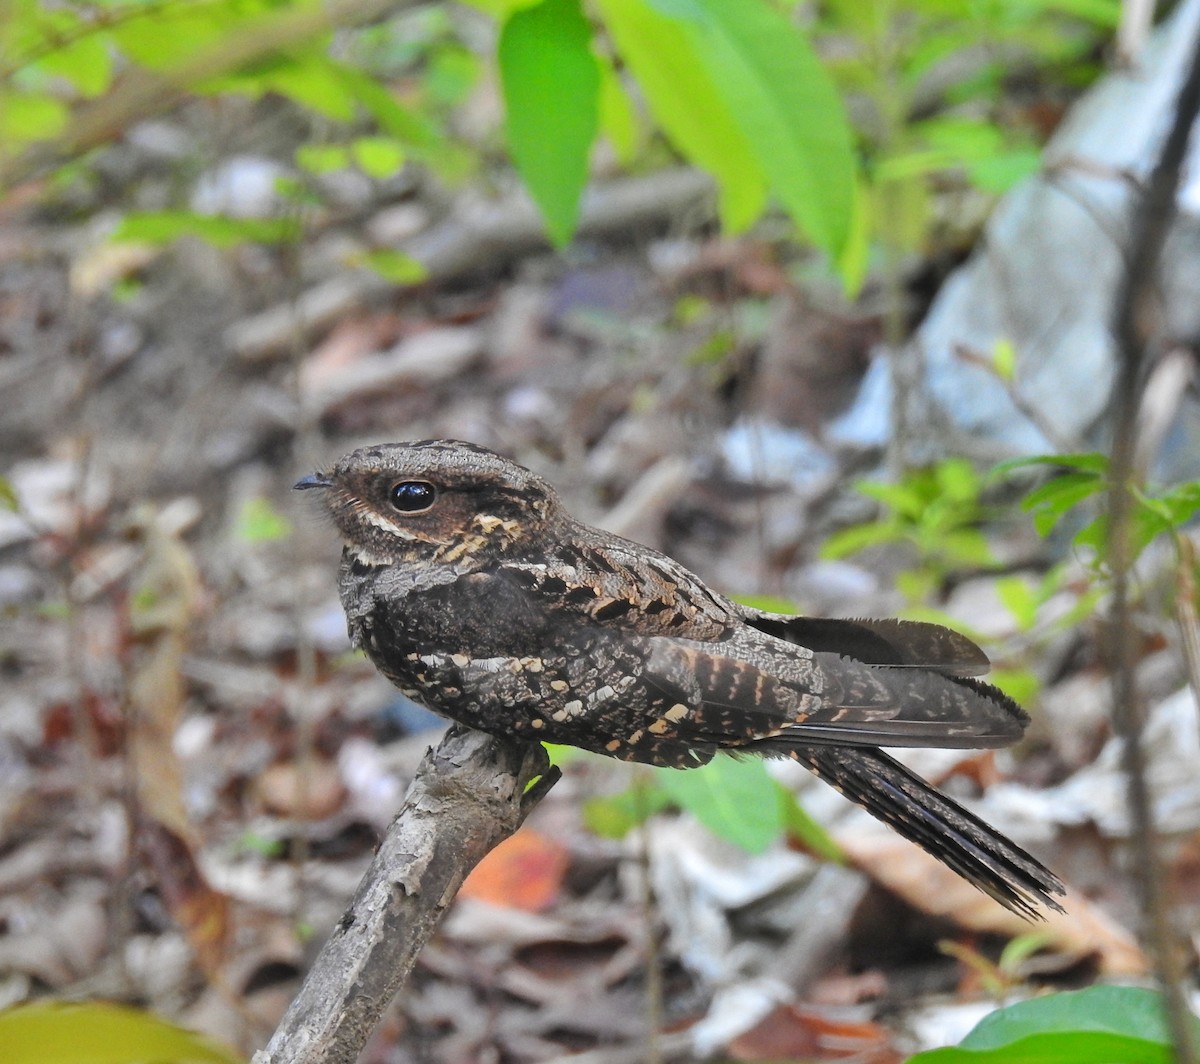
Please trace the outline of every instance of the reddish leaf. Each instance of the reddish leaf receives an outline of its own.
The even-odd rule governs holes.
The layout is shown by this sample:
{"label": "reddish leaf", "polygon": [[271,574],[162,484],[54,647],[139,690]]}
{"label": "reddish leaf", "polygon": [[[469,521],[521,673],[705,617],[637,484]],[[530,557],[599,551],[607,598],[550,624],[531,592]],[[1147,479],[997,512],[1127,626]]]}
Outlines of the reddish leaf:
{"label": "reddish leaf", "polygon": [[526,827],[503,842],[484,858],[463,884],[460,895],[496,905],[534,912],[544,910],[556,900],[564,876],[569,864],[569,854],[562,845]]}

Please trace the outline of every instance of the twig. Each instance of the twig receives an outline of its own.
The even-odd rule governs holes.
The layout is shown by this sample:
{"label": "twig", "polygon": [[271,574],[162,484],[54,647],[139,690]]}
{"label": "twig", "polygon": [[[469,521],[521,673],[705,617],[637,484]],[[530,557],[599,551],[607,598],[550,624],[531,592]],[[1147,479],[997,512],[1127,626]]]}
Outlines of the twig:
{"label": "twig", "polygon": [[107,94],[79,107],[58,135],[15,156],[0,156],[0,188],[8,188],[41,175],[69,159],[110,140],[139,121],[166,110],[178,103],[191,86],[236,70],[271,55],[282,53],[333,29],[367,24],[411,6],[415,0],[328,0],[324,4],[294,8],[248,23],[168,72],[134,68]]}
{"label": "twig", "polygon": [[1176,200],[1190,133],[1200,111],[1200,44],[1197,40],[1177,99],[1172,122],[1144,194],[1135,203],[1126,268],[1115,305],[1114,333],[1120,359],[1113,406],[1115,424],[1111,469],[1108,557],[1113,575],[1114,667],[1113,677],[1113,728],[1123,743],[1123,767],[1128,779],[1128,796],[1133,824],[1133,845],[1145,932],[1163,993],[1178,1064],[1195,1064],[1197,1048],[1183,984],[1183,965],[1171,921],[1146,774],[1146,756],[1142,744],[1142,713],[1134,671],[1134,641],[1130,607],[1131,513],[1138,414],[1151,343],[1158,333],[1161,320],[1158,285],[1162,253],[1176,208]]}
{"label": "twig", "polygon": [[1177,577],[1175,591],[1175,616],[1180,629],[1181,643],[1189,681],[1196,706],[1200,709],[1200,618],[1197,614],[1196,603],[1197,589],[1195,577],[1197,564],[1195,547],[1190,537],[1184,532],[1176,530],[1174,535],[1177,560]]}
{"label": "twig", "polygon": [[399,811],[350,904],[330,936],[266,1049],[254,1055],[253,1064],[353,1064],[386,1006],[407,979],[425,942],[430,938],[470,870],[498,843],[515,832],[528,813],[559,777],[539,744],[516,744],[455,725],[423,761]]}
{"label": "twig", "polygon": [[[443,282],[495,268],[531,251],[550,247],[543,220],[526,194],[514,194],[499,200],[485,201],[465,196],[455,203],[446,220],[406,242],[399,248],[425,268],[425,283]],[[293,300],[238,322],[225,331],[224,343],[239,358],[248,361],[272,360],[285,354],[297,328],[306,335],[331,324],[366,301],[396,291],[396,284],[367,269],[343,274],[313,286]],[[580,237],[598,236],[661,223],[688,208],[712,198],[713,180],[701,171],[679,167],[648,175],[595,184],[584,194],[579,227]]]}

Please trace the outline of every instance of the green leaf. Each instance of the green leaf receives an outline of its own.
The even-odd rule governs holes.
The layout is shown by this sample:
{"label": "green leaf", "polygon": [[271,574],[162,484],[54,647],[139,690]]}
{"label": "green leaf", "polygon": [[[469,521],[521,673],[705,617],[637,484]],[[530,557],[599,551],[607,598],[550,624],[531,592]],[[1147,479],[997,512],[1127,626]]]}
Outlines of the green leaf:
{"label": "green leaf", "polygon": [[998,1049],[980,1050],[961,1048],[939,1049],[915,1055],[906,1064],[1171,1064],[1175,1057],[1166,1045],[1127,1036],[1067,1030],[1056,1033],[1046,1033],[1015,1040]]}
{"label": "green leaf", "polygon": [[368,175],[377,179],[384,179],[393,176],[399,172],[405,161],[405,147],[392,138],[380,136],[358,137],[352,142],[350,152],[356,164]]}
{"label": "green leaf", "polygon": [[639,123],[635,108],[618,75],[607,57],[599,56],[598,60],[600,73],[599,120],[601,129],[612,146],[617,157],[624,165],[630,165],[636,157],[640,138]]}
{"label": "green leaf", "polygon": [[242,243],[282,243],[294,241],[300,237],[300,225],[293,218],[245,219],[183,211],[152,211],[148,212],[130,212],[118,225],[110,238],[114,241],[140,241],[155,244],[165,244],[183,236],[194,236],[218,247],[227,247]]}
{"label": "green leaf", "polygon": [[599,68],[591,49],[591,31],[577,0],[546,0],[538,6],[517,12],[505,24],[499,41],[498,54],[506,111],[506,139],[515,164],[543,216],[553,242],[560,247],[570,241],[577,222],[581,195],[587,178],[589,152],[598,128]]}
{"label": "green leaf", "polygon": [[364,254],[357,261],[362,265],[372,270],[387,280],[399,285],[411,285],[423,282],[428,276],[425,266],[411,256],[392,249],[379,249]]}
{"label": "green leaf", "polygon": [[0,96],[0,141],[9,147],[33,141],[51,139],[59,133],[66,123],[67,109],[63,103],[46,95],[17,93],[9,91]]}
{"label": "green leaf", "polygon": [[641,88],[651,113],[676,148],[695,164],[713,174],[719,189],[719,213],[724,229],[735,233],[745,229],[759,217],[766,203],[766,178],[754,157],[752,147],[703,62],[693,39],[685,31],[686,23],[659,13],[641,0],[595,0],[617,50]]}
{"label": "green leaf", "polygon": [[781,783],[775,781],[781,805],[784,830],[790,838],[801,844],[813,854],[829,862],[841,864],[846,862],[845,854],[835,840],[823,826],[811,817],[798,800],[793,792]]}
{"label": "green leaf", "polygon": [[240,512],[235,532],[236,537],[243,542],[249,544],[279,540],[290,534],[292,530],[291,523],[275,509],[269,500],[264,497],[255,497],[245,501]]}
{"label": "green leaf", "polygon": [[1003,381],[1010,383],[1015,380],[1016,370],[1016,349],[1012,341],[1002,337],[994,343],[992,354],[992,367],[997,376]]}
{"label": "green leaf", "polygon": [[167,1064],[244,1064],[243,1059],[232,1050],[204,1036],[169,1023],[147,1012],[124,1006],[102,1003],[73,1004],[45,1002],[0,1011],[0,1045],[4,1046],[5,1064]]}
{"label": "green leaf", "polygon": [[1009,669],[997,668],[992,670],[987,679],[1020,705],[1033,701],[1041,689],[1041,682],[1035,674],[1025,669]]}
{"label": "green leaf", "polygon": [[798,614],[802,612],[795,602],[789,599],[772,595],[744,595],[738,594],[732,596],[735,601],[752,609],[767,613],[772,613],[790,615]]}
{"label": "green leaf", "polygon": [[852,135],[839,94],[804,36],[780,12],[762,0],[694,0],[708,18],[684,23],[717,90],[749,143],[753,156],[792,218],[836,262],[847,247],[855,205],[856,169]]}
{"label": "green leaf", "polygon": [[592,798],[585,802],[583,809],[584,822],[591,831],[603,837],[620,839],[658,812],[670,805],[672,800],[667,790],[661,786],[638,785],[616,795]]}
{"label": "green leaf", "polygon": [[1041,537],[1048,535],[1068,511],[1094,495],[1103,492],[1107,486],[1104,480],[1091,473],[1069,473],[1057,475],[1025,496],[1021,504],[1023,509],[1033,514],[1035,527]]}
{"label": "green leaf", "polygon": [[1020,630],[1027,631],[1035,625],[1039,601],[1037,591],[1026,578],[1014,575],[997,579],[994,584],[997,595],[1001,602],[1009,611]]}
{"label": "green leaf", "polygon": [[1156,501],[1161,508],[1162,515],[1171,525],[1178,527],[1189,521],[1200,509],[1200,481],[1190,481],[1174,487],[1159,497]]}
{"label": "green leaf", "polygon": [[[939,1049],[910,1058],[909,1064],[1073,1064],[1101,1064],[1108,1061],[1125,1064],[1167,1064],[1173,1059],[1161,996],[1155,991],[1131,987],[1096,986],[1085,990],[1055,994],[1022,1002],[989,1014],[964,1038],[958,1049]],[[1196,1036],[1200,1038],[1200,1022],[1193,1020]]]}
{"label": "green leaf", "polygon": [[1011,459],[999,463],[989,472],[989,478],[1003,477],[1015,470],[1035,466],[1048,466],[1073,469],[1083,472],[1090,472],[1106,476],[1109,468],[1109,460],[1106,455],[1098,452],[1087,452],[1056,455],[1040,455]]}
{"label": "green leaf", "polygon": [[0,508],[15,513],[19,512],[19,500],[15,488],[10,480],[6,477],[0,476]]}
{"label": "green leaf", "polygon": [[713,833],[752,853],[761,852],[780,836],[784,825],[784,816],[775,783],[759,758],[742,760],[722,755],[701,768],[690,770],[663,770],[657,774],[658,781],[672,801],[688,811]]}
{"label": "green leaf", "polygon": [[350,162],[348,149],[342,145],[318,144],[303,144],[295,150],[296,164],[313,174],[326,174],[347,168]]}
{"label": "green leaf", "polygon": [[1025,147],[996,153],[993,157],[978,160],[968,165],[967,170],[970,180],[976,188],[998,195],[1004,193],[1021,181],[1035,174],[1040,170],[1042,162],[1041,152],[1035,147]]}
{"label": "green leaf", "polygon": [[853,526],[839,531],[830,536],[820,548],[820,557],[825,560],[839,560],[866,548],[896,541],[902,537],[892,522],[874,522]]}
{"label": "green leaf", "polygon": [[82,96],[90,98],[100,95],[108,88],[112,78],[112,55],[105,37],[99,33],[89,33],[48,55],[36,65],[44,71],[55,74],[69,81]]}

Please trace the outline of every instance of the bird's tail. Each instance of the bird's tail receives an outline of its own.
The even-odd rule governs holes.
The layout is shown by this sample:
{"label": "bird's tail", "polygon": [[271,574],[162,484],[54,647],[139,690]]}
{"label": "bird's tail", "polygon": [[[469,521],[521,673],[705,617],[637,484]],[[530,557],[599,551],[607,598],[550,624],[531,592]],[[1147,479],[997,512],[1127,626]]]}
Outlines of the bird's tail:
{"label": "bird's tail", "polygon": [[1027,918],[1042,919],[1038,904],[1062,912],[1055,897],[1064,894],[1063,885],[1051,871],[999,832],[879,750],[871,748],[842,748],[831,746],[789,747],[787,753],[864,809],[931,854],[1002,905]]}

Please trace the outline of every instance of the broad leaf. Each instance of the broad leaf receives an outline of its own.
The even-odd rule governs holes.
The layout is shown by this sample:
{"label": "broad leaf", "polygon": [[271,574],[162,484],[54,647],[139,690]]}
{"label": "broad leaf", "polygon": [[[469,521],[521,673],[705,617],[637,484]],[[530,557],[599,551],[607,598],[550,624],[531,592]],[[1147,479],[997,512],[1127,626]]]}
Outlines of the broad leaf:
{"label": "broad leaf", "polygon": [[668,138],[683,155],[713,175],[719,187],[719,213],[723,225],[730,233],[744,230],[758,218],[766,203],[766,179],[755,158],[752,146],[700,56],[695,40],[686,32],[688,22],[665,16],[641,0],[597,0],[597,5],[622,59],[637,81],[654,116]]}
{"label": "broad leaf", "polygon": [[[956,1048],[939,1049],[915,1055],[907,1064],[1097,1064],[1114,1061],[1123,1064],[1168,1064],[1173,1058],[1161,997],[1157,992],[1133,987],[1096,986],[1085,990],[1049,995],[1000,1009],[984,1018]],[[1200,1038],[1200,1021],[1193,1020],[1196,1038]]]}
{"label": "broad leaf", "polygon": [[685,771],[664,770],[658,774],[658,781],[673,801],[693,815],[713,833],[752,853],[761,852],[780,836],[784,826],[784,815],[775,784],[758,758],[741,760],[720,755],[703,768]]}
{"label": "broad leaf", "polygon": [[0,1043],[4,1048],[4,1064],[142,1064],[149,1061],[176,1064],[241,1064],[242,1059],[233,1051],[201,1035],[171,1024],[147,1012],[124,1006],[101,1003],[68,1004],[53,1002],[27,1005],[0,1012]]}
{"label": "broad leaf", "polygon": [[506,110],[506,139],[514,161],[526,185],[542,213],[554,243],[561,246],[569,242],[577,223],[580,199],[587,178],[588,156],[597,130],[600,72],[591,48],[591,32],[577,0],[545,0],[540,5],[516,12],[505,24],[500,39],[498,53]]}
{"label": "broad leaf", "polygon": [[855,203],[856,172],[851,131],[838,93],[804,36],[779,11],[760,0],[695,0],[709,18],[684,23],[723,100],[749,142],[756,161],[791,216],[821,248],[837,261],[848,242]]}

